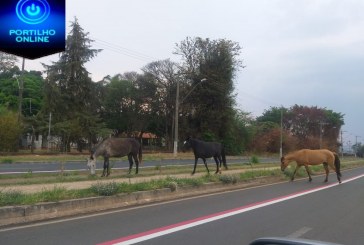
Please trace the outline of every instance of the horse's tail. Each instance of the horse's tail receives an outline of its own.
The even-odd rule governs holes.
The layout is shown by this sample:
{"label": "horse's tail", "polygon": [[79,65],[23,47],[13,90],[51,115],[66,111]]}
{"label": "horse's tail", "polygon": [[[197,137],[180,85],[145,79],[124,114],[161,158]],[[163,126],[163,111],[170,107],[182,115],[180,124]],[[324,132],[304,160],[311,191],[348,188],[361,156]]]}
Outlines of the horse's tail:
{"label": "horse's tail", "polygon": [[336,170],[337,175],[340,177],[341,177],[340,166],[340,161],[339,157],[337,153],[333,152],[335,159],[334,163]]}
{"label": "horse's tail", "polygon": [[221,152],[223,164],[226,170],[227,169],[228,169],[226,161],[225,149],[223,145],[222,148]]}

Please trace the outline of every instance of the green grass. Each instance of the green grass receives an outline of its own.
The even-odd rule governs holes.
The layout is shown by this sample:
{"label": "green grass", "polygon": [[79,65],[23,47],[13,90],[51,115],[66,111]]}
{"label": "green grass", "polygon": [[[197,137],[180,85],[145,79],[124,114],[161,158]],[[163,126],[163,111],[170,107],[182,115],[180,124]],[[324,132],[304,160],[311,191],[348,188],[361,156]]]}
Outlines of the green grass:
{"label": "green grass", "polygon": [[11,158],[2,158],[0,161],[0,163],[6,164],[10,164],[13,163],[13,159]]}
{"label": "green grass", "polygon": [[[293,173],[294,169],[294,165],[287,168],[283,175],[280,169],[270,169],[278,164],[257,164],[250,166],[242,164],[229,165],[229,169],[245,169],[244,172],[237,174],[227,174],[223,175],[207,174],[201,177],[195,178],[188,177],[184,178],[177,178],[170,175],[181,173],[191,173],[191,166],[167,167],[163,167],[163,173],[166,177],[162,179],[155,180],[139,183],[116,183],[115,178],[132,178],[136,175],[128,175],[125,171],[113,172],[112,176],[108,177],[109,182],[98,182],[102,179],[98,176],[91,176],[87,174],[78,172],[54,174],[36,174],[29,172],[21,176],[0,176],[0,182],[2,186],[7,186],[20,183],[25,184],[48,183],[55,183],[55,188],[48,190],[43,190],[37,193],[31,194],[27,194],[17,191],[12,190],[4,191],[0,190],[0,206],[19,205],[30,205],[42,202],[55,202],[72,199],[99,196],[110,196],[122,193],[130,193],[140,191],[154,190],[164,188],[170,188],[173,192],[180,187],[189,186],[200,186],[206,183],[214,183],[235,184],[239,182],[244,182],[265,177],[273,177],[279,179],[289,179]],[[61,187],[57,187],[57,183],[81,181],[83,180],[93,180],[96,182],[90,188],[79,190],[69,190]],[[139,177],[151,176],[160,174],[161,168],[153,168],[143,169],[143,172],[137,176]],[[364,161],[362,159],[354,161],[341,163],[342,169],[363,166]],[[322,166],[310,166],[312,175],[323,174],[324,170]],[[307,179],[307,173],[303,167],[297,173],[296,178],[302,177]],[[205,172],[205,166],[199,166],[196,172]]]}
{"label": "green grass", "polygon": [[89,188],[81,190],[68,190],[64,188],[55,186],[52,190],[44,190],[38,193],[31,194],[27,194],[17,191],[0,191],[0,206],[17,205],[29,205],[44,202],[57,202],[62,200],[98,196],[110,196],[122,193],[131,193],[139,191],[157,190],[163,188],[169,188],[173,191],[180,187],[189,186],[200,186],[206,183],[214,183],[235,184],[238,182],[245,181],[255,177],[270,176],[273,174],[267,170],[265,171],[250,171],[243,174],[229,175],[211,175],[207,174],[198,178],[179,178],[168,176],[163,179],[154,180],[138,183],[117,183],[114,181],[110,180],[110,182],[97,182]]}
{"label": "green grass", "polygon": [[[81,190],[69,190],[56,186],[50,190],[44,190],[38,193],[31,194],[27,194],[17,191],[10,190],[8,191],[0,191],[0,206],[19,205],[29,205],[44,202],[57,202],[63,200],[88,197],[97,196],[110,196],[122,193],[130,193],[140,191],[156,190],[163,188],[169,188],[174,192],[178,187],[187,186],[200,186],[205,183],[216,182],[220,181],[226,183],[225,177],[215,177],[206,176],[199,178],[180,178],[167,177],[164,179],[153,180],[146,182],[132,184],[126,183],[117,183],[113,181],[105,183],[97,182],[89,188]],[[237,183],[234,181],[229,181],[229,183]]]}

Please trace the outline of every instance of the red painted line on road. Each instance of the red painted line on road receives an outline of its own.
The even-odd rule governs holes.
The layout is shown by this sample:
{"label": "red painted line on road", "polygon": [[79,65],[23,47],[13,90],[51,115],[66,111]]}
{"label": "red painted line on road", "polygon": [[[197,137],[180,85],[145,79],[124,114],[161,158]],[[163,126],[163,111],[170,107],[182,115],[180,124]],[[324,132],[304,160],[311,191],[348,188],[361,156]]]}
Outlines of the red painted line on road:
{"label": "red painted line on road", "polygon": [[[318,187],[317,187],[302,191],[279,197],[250,204],[240,207],[216,213],[204,216],[170,225],[135,234],[127,236],[114,240],[98,244],[99,245],[121,245],[132,244],[144,241],[161,236],[203,224],[249,211],[270,205],[281,202],[312,193],[333,187],[339,185],[339,183],[333,183]],[[346,183],[360,178],[364,177],[364,174],[342,181],[342,183]]]}

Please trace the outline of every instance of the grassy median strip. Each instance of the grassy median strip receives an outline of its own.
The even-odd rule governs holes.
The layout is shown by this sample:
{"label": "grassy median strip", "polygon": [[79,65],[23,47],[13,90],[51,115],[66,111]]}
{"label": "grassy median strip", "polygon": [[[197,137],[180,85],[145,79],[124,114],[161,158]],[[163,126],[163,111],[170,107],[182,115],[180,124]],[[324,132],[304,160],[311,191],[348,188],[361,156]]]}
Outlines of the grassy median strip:
{"label": "grassy median strip", "polygon": [[[199,177],[193,177],[179,178],[173,177],[171,173],[190,173],[191,167],[166,167],[162,169],[156,167],[137,177],[151,176],[164,174],[166,177],[139,183],[130,183],[126,182],[120,183],[115,182],[116,178],[132,178],[136,175],[117,174],[107,182],[101,182],[101,177],[76,174],[73,175],[41,176],[32,175],[19,177],[14,180],[18,181],[28,181],[34,178],[36,182],[55,183],[53,189],[42,190],[33,194],[27,194],[20,191],[10,190],[9,183],[5,185],[8,189],[5,191],[0,189],[0,206],[23,205],[30,205],[45,202],[57,202],[63,200],[100,196],[110,196],[122,193],[133,193],[131,192],[154,190],[164,188],[169,188],[174,192],[178,187],[193,186],[199,186],[206,183],[214,183],[235,184],[239,182],[245,182],[264,177],[276,177],[278,180],[289,179],[292,174],[294,169],[294,165],[287,169],[283,174],[278,168],[272,169],[272,167],[277,167],[277,164],[258,164],[249,166],[240,164],[234,164],[229,169],[245,169],[240,173],[233,174],[225,173],[221,175],[209,174]],[[89,188],[76,190],[69,190],[63,187],[57,186],[56,181],[62,182],[62,177],[67,182],[74,181],[78,179],[89,180],[91,179],[95,181]],[[358,161],[342,163],[342,169],[363,166],[364,164],[363,160]],[[324,172],[322,165],[309,167],[313,175],[320,174]],[[295,177],[307,177],[306,171],[302,167]],[[204,169],[202,165],[198,170],[203,173]]]}
{"label": "grassy median strip", "polygon": [[[86,181],[91,180],[97,181],[98,180],[104,180],[105,178],[100,177],[102,171],[98,170],[96,175],[94,176],[89,175],[89,172],[75,171],[67,171],[55,173],[34,173],[30,171],[21,175],[17,174],[4,175],[0,175],[0,188],[11,185],[21,185],[62,183]],[[131,179],[139,177],[149,177],[159,175],[169,176],[172,175],[184,174],[189,175],[192,170],[192,166],[186,165],[177,166],[155,165],[157,166],[140,169],[138,176],[134,174],[135,168],[130,175],[127,170],[116,170],[111,167],[111,174],[107,179]],[[233,164],[229,165],[229,170],[239,170],[243,169],[250,170],[265,168],[277,167],[277,164],[265,164],[249,165],[241,163],[239,164]],[[206,171],[202,163],[197,166],[197,173],[205,173]],[[214,163],[209,166],[212,175],[214,173],[215,169]]]}
{"label": "grassy median strip", "polygon": [[196,178],[177,178],[168,176],[163,179],[154,180],[138,183],[117,183],[111,179],[110,182],[96,182],[90,188],[78,190],[68,190],[65,188],[54,186],[54,188],[50,190],[43,190],[37,193],[31,194],[22,193],[21,191],[12,191],[11,189],[6,191],[0,191],[0,206],[21,205],[29,205],[44,202],[55,202],[63,200],[100,196],[109,196],[124,193],[130,193],[140,191],[154,190],[164,188],[169,188],[174,192],[178,187],[187,186],[199,186],[205,183],[217,183],[234,184],[240,181],[246,181],[253,178],[265,176],[281,176],[281,173],[277,170],[273,171],[269,170],[263,171],[252,171],[249,173],[226,175],[207,175]]}

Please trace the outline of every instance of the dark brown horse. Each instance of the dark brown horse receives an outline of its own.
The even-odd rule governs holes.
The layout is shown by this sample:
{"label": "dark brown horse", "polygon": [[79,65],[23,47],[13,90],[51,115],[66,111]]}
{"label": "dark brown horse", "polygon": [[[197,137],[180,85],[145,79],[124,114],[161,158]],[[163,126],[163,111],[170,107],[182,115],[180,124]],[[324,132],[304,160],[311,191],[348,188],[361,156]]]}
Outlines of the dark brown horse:
{"label": "dark brown horse", "polygon": [[130,174],[133,164],[133,158],[136,165],[136,174],[138,174],[138,170],[139,164],[142,160],[142,150],[141,145],[136,139],[132,138],[108,138],[95,147],[91,152],[91,156],[88,160],[87,166],[92,169],[95,169],[96,165],[96,160],[98,156],[103,156],[104,158],[103,172],[101,177],[110,175],[109,160],[110,157],[119,157],[128,156],[129,164],[129,172]]}
{"label": "dark brown horse", "polygon": [[312,180],[308,166],[309,165],[314,165],[323,164],[326,173],[326,177],[324,182],[328,182],[329,166],[336,172],[339,183],[341,183],[340,162],[340,160],[337,154],[326,149],[314,150],[307,149],[303,149],[287,154],[281,158],[281,170],[284,171],[291,161],[296,161],[297,165],[291,178],[291,181],[293,181],[297,171],[301,166],[305,166],[309,178],[310,183]]}
{"label": "dark brown horse", "polygon": [[206,162],[206,158],[210,158],[213,157],[216,163],[216,171],[215,173],[221,172],[221,164],[223,163],[225,169],[228,169],[226,162],[225,150],[222,144],[217,142],[206,142],[188,137],[185,141],[183,146],[184,150],[191,148],[192,148],[194,153],[195,159],[194,168],[192,174],[192,176],[195,172],[197,163],[199,157],[200,158],[202,159],[206,168],[209,174],[209,170]]}

